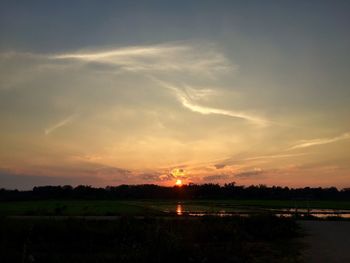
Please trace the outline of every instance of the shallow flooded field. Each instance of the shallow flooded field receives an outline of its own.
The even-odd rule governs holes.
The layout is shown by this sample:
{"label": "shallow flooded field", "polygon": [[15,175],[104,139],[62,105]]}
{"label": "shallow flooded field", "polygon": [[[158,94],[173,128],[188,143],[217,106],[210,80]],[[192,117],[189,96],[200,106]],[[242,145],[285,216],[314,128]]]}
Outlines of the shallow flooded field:
{"label": "shallow flooded field", "polygon": [[190,205],[188,207],[184,204],[179,202],[174,207],[174,209],[165,209],[164,212],[174,214],[174,213],[179,216],[183,215],[194,216],[203,216],[207,215],[223,217],[226,216],[244,216],[255,215],[265,213],[271,213],[277,216],[283,217],[302,216],[310,216],[320,218],[334,217],[345,218],[350,218],[350,210],[326,209],[305,209],[289,208],[275,209],[271,208],[247,207],[237,207],[226,210],[219,210],[213,207],[205,208],[201,210],[200,207],[194,207]]}
{"label": "shallow flooded field", "polygon": [[119,216],[123,215],[142,216],[180,216],[184,215],[191,216],[202,216],[206,215],[221,216],[244,216],[260,214],[274,214],[278,216],[288,217],[295,216],[312,216],[322,218],[328,217],[345,218],[350,218],[350,202],[320,201],[306,201],[274,200],[127,200],[45,200],[43,201],[24,201],[0,202],[0,216]]}

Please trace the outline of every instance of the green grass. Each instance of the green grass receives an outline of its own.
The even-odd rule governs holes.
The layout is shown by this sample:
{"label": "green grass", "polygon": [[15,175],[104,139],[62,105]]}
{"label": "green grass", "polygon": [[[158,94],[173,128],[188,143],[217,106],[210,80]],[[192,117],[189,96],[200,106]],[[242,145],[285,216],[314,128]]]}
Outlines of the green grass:
{"label": "green grass", "polygon": [[252,206],[268,208],[296,208],[294,207],[303,208],[307,208],[309,207],[315,209],[319,208],[320,209],[350,209],[350,201],[314,201],[294,200],[296,201],[288,200],[231,200],[229,201],[224,201],[223,203],[228,205],[239,206]]}
{"label": "green grass", "polygon": [[210,212],[214,213],[222,211],[231,212],[243,212],[247,210],[256,211],[263,209],[295,208],[328,209],[350,209],[350,201],[299,201],[277,200],[204,200],[184,201],[162,200],[146,200],[124,201],[102,200],[46,200],[42,201],[28,201],[0,202],[0,215],[53,215],[82,216],[95,215],[99,216],[114,215],[161,215],[165,212],[176,212],[177,206],[180,202],[184,211],[197,212]]}
{"label": "green grass", "polygon": [[148,207],[132,204],[122,201],[114,201],[108,200],[104,201],[96,200],[62,200],[47,200],[43,201],[28,201],[6,202],[0,202],[0,215],[56,215],[76,216],[80,215],[84,216],[95,215],[103,216],[110,215],[152,215],[161,214],[161,211],[152,209]]}

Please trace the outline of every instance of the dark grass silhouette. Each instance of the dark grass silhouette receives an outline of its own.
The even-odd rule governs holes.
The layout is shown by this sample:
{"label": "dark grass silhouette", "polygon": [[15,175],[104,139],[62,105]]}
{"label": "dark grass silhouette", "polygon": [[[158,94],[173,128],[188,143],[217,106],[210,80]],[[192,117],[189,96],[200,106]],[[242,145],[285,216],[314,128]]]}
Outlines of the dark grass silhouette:
{"label": "dark grass silhouette", "polygon": [[294,220],[270,216],[261,216],[248,218],[236,217],[224,218],[212,217],[192,218],[182,217],[160,218],[148,217],[141,219],[130,217],[122,217],[114,221],[72,219],[58,220],[41,219],[33,220],[8,219],[2,218],[0,224],[0,254],[1,262],[75,262],[215,262],[299,262],[298,248],[293,238],[298,236],[298,228]]}

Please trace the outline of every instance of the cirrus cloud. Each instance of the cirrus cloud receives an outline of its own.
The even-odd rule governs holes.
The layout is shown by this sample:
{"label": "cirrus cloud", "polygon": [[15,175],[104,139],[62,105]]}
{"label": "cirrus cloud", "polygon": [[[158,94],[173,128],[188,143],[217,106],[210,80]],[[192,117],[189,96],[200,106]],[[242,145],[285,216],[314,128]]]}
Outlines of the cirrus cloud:
{"label": "cirrus cloud", "polygon": [[310,147],[320,145],[328,144],[336,142],[343,140],[350,139],[350,133],[348,132],[335,137],[327,138],[322,138],[307,140],[302,140],[293,146],[288,149],[291,150],[297,149]]}
{"label": "cirrus cloud", "polygon": [[220,53],[209,47],[197,47],[193,45],[183,44],[164,44],[145,46],[122,47],[104,50],[94,50],[50,55],[49,58],[54,60],[73,61],[78,61],[88,63],[92,62],[111,65],[126,71],[137,72],[183,72],[210,75],[212,78],[216,73],[225,72],[235,69],[237,67],[232,64]]}

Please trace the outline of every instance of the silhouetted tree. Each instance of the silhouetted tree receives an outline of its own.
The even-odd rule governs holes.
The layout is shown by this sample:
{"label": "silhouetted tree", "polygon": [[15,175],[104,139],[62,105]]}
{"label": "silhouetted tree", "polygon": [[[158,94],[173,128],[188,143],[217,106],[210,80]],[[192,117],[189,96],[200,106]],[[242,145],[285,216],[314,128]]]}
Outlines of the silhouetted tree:
{"label": "silhouetted tree", "polygon": [[269,187],[265,185],[238,186],[233,182],[222,186],[218,184],[190,184],[179,187],[168,187],[151,184],[108,186],[105,188],[95,188],[91,186],[81,185],[74,187],[68,185],[60,186],[45,186],[35,187],[30,191],[24,191],[0,189],[0,200],[33,200],[56,199],[259,199],[292,200],[298,199],[311,200],[350,200],[350,188],[346,188],[339,190],[334,187],[323,188],[319,187],[313,188],[309,187],[299,188],[292,188],[276,186]]}

